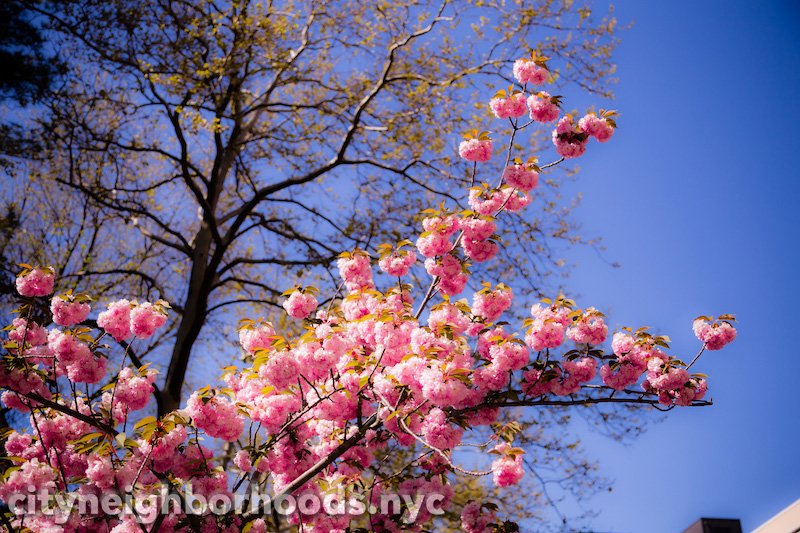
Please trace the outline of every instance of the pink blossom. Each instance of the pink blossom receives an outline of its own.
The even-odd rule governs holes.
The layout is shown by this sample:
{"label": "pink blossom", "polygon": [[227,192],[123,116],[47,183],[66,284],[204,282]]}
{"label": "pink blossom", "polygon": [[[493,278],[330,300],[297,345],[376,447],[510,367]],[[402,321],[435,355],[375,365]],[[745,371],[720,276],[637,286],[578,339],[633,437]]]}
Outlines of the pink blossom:
{"label": "pink blossom", "polygon": [[443,450],[453,449],[456,445],[460,443],[464,430],[455,425],[447,422],[446,415],[440,408],[432,408],[424,418],[421,429],[421,433],[424,440],[429,444],[436,448]]}
{"label": "pink blossom", "polygon": [[10,369],[4,366],[0,368],[0,387],[8,389],[2,396],[2,401],[8,408],[15,409],[21,412],[27,412],[30,410],[27,404],[38,405],[35,401],[29,400],[24,401],[17,393],[25,395],[26,394],[35,393],[47,399],[51,399],[51,394],[49,389],[39,374],[31,372],[27,372],[15,369]]}
{"label": "pink blossom", "polygon": [[472,217],[464,219],[461,224],[461,227],[463,231],[463,238],[475,241],[482,241],[490,238],[495,232],[497,227],[492,217]]}
{"label": "pink blossom", "polygon": [[475,241],[468,239],[462,239],[462,247],[466,256],[477,263],[485,262],[494,258],[500,250],[498,244],[491,240]]}
{"label": "pink blossom", "polygon": [[187,436],[187,432],[186,427],[179,425],[174,428],[165,435],[155,440],[151,448],[149,444],[144,446],[144,453],[150,451],[151,458],[159,463],[168,463],[173,460],[178,449],[186,442]]}
{"label": "pink blossom", "polygon": [[146,339],[152,336],[158,328],[162,327],[166,322],[167,316],[161,301],[154,304],[147,302],[137,305],[130,310],[130,329],[134,336],[141,339]]}
{"label": "pink blossom", "polygon": [[361,289],[369,289],[374,288],[374,284],[372,274],[369,256],[363,251],[357,250],[351,253],[343,254],[337,261],[339,272],[348,290],[352,292]]}
{"label": "pink blossom", "polygon": [[601,314],[595,309],[590,307],[584,311],[582,315],[567,329],[567,337],[577,343],[583,344],[600,345],[606,340],[608,329]]}
{"label": "pink blossom", "polygon": [[554,348],[559,346],[563,343],[566,327],[571,321],[568,316],[570,309],[562,307],[558,308],[548,307],[543,307],[537,304],[533,306],[531,312],[533,320],[525,338],[527,344],[535,351],[540,351],[547,348]]}
{"label": "pink blossom", "polygon": [[595,377],[597,363],[596,359],[589,357],[585,357],[578,360],[566,360],[561,363],[561,370],[557,371],[558,377],[550,381],[550,389],[552,393],[558,396],[564,396],[578,392],[582,384],[590,381]]}
{"label": "pink blossom", "polygon": [[493,479],[495,485],[499,487],[507,487],[517,484],[524,476],[521,453],[515,454],[510,454],[511,447],[506,443],[500,443],[494,449],[502,455],[492,463]]}
{"label": "pink blossom", "polygon": [[536,64],[535,60],[531,59],[517,59],[513,66],[513,73],[518,82],[522,84],[530,83],[534,85],[541,85],[548,79],[548,70],[544,67]]}
{"label": "pink blossom", "polygon": [[39,456],[43,451],[36,441],[35,444],[31,435],[19,433],[15,431],[11,430],[4,445],[7,455],[21,457],[27,459]]}
{"label": "pink blossom", "polygon": [[433,257],[439,255],[443,255],[449,252],[452,248],[452,242],[445,236],[433,233],[429,233],[420,236],[416,243],[417,248],[424,257]]}
{"label": "pink blossom", "polygon": [[430,258],[425,261],[425,267],[427,272],[432,276],[439,278],[439,289],[445,294],[453,296],[462,292],[468,280],[468,277],[464,270],[462,263],[451,254],[447,254],[437,259]]}
{"label": "pink blossom", "polygon": [[494,291],[486,288],[474,294],[473,299],[472,314],[481,317],[487,322],[494,322],[504,311],[510,307],[513,297],[513,293],[510,287],[500,283]]}
{"label": "pink blossom", "polygon": [[295,394],[274,394],[266,395],[260,394],[254,397],[252,405],[248,405],[251,419],[257,422],[261,422],[268,432],[277,432],[283,425],[288,415],[300,409],[301,401]]}
{"label": "pink blossom", "polygon": [[249,533],[267,533],[267,527],[266,523],[264,519],[259,518],[253,521],[249,531]]}
{"label": "pink blossom", "polygon": [[551,388],[554,371],[545,369],[540,367],[536,367],[522,374],[522,389],[525,394],[531,397],[537,397],[551,393]]}
{"label": "pink blossom", "polygon": [[251,460],[250,455],[246,450],[239,450],[235,456],[233,460],[234,464],[243,472],[247,473],[252,471],[253,467]]}
{"label": "pink blossom", "polygon": [[418,239],[416,245],[421,254],[425,257],[432,257],[445,254],[452,250],[453,246],[449,239],[459,228],[460,224],[458,218],[454,216],[434,216],[423,219],[423,232]]}
{"label": "pink blossom", "polygon": [[48,339],[48,347],[55,357],[57,362],[61,365],[70,365],[74,363],[82,364],[91,359],[92,355],[91,350],[87,344],[79,340],[73,335],[54,329],[49,332]]}
{"label": "pink blossom", "polygon": [[601,378],[606,385],[618,390],[622,390],[636,383],[641,375],[647,370],[649,360],[654,357],[658,359],[667,358],[664,353],[646,346],[634,344],[631,335],[617,333],[615,337],[617,348],[620,352],[630,346],[627,352],[618,354],[618,360],[612,365],[604,365],[600,370]]}
{"label": "pink blossom", "polygon": [[318,304],[317,300],[314,295],[309,292],[303,292],[299,290],[295,290],[283,304],[283,307],[289,316],[298,319],[303,319],[309,316],[316,308]]}
{"label": "pink blossom", "polygon": [[565,158],[573,158],[578,157],[584,153],[586,149],[586,145],[589,139],[589,135],[575,126],[571,115],[565,115],[558,123],[552,134],[552,139],[558,154]]}
{"label": "pink blossom", "polygon": [[298,365],[297,361],[294,355],[287,351],[280,351],[271,354],[266,362],[260,367],[258,372],[259,376],[266,384],[274,387],[279,390],[285,389],[296,382],[302,370]]}
{"label": "pink blossom", "polygon": [[10,330],[8,334],[9,340],[16,342],[20,347],[24,343],[32,347],[39,346],[47,342],[48,333],[46,329],[34,322],[20,317],[15,317],[12,322],[13,329]]}
{"label": "pink blossom", "polygon": [[543,91],[532,95],[528,98],[527,103],[530,113],[530,118],[538,122],[545,123],[549,123],[557,119],[560,114],[560,110],[557,98],[553,98],[549,93]]}
{"label": "pink blossom", "polygon": [[497,391],[506,387],[510,381],[509,371],[503,369],[498,365],[493,362],[490,364],[476,369],[473,374],[473,381],[478,388],[482,391]]}
{"label": "pink blossom", "polygon": [[505,210],[506,210],[512,213],[517,213],[531,203],[531,195],[522,191],[515,191],[508,187],[504,187],[503,192],[508,195],[508,199],[505,205]]}
{"label": "pink blossom", "polygon": [[700,319],[693,321],[693,330],[697,338],[704,343],[706,348],[710,350],[719,350],[731,342],[736,338],[737,331],[730,322],[723,320],[719,320],[714,322],[710,322]]}
{"label": "pink blossom", "polygon": [[520,93],[516,93],[506,97],[496,97],[491,99],[489,103],[490,108],[496,117],[502,119],[519,117],[525,114],[527,110],[525,94]]}
{"label": "pink blossom", "polygon": [[462,141],[459,146],[459,155],[467,161],[476,162],[486,162],[491,158],[493,146],[491,139],[477,139],[473,138]]}
{"label": "pink blossom", "polygon": [[477,501],[472,501],[464,506],[460,517],[462,530],[466,533],[492,533],[495,529],[494,524],[500,523],[494,511],[482,512],[482,507]]}
{"label": "pink blossom", "polygon": [[509,186],[526,192],[537,187],[539,175],[537,171],[524,164],[514,164],[507,167],[503,174],[503,179]]}
{"label": "pink blossom", "polygon": [[399,250],[383,257],[379,261],[379,267],[387,274],[391,276],[400,277],[405,276],[416,261],[416,255],[413,250]]}
{"label": "pink blossom", "polygon": [[197,427],[203,430],[210,436],[232,442],[238,439],[242,432],[244,425],[244,419],[238,412],[238,407],[227,399],[220,395],[201,397],[195,391],[187,402],[187,411]]}
{"label": "pink blossom", "polygon": [[257,350],[270,348],[276,333],[271,323],[262,320],[251,324],[244,325],[239,331],[239,340],[241,345],[244,350],[252,354]]}
{"label": "pink blossom", "polygon": [[651,360],[648,364],[648,369],[647,378],[648,388],[660,391],[664,390],[667,391],[677,389],[683,386],[689,381],[690,377],[689,373],[683,368],[666,365],[661,365],[659,360]]}
{"label": "pink blossom", "polygon": [[41,491],[48,493],[53,493],[56,488],[57,473],[51,466],[46,463],[40,462],[38,458],[34,458],[29,461],[24,462],[19,470],[13,471],[6,480],[0,483],[0,499],[8,503],[10,496],[16,494],[29,494]]}
{"label": "pink blossom", "polygon": [[512,212],[517,212],[529,204],[531,200],[530,195],[523,191],[518,191],[511,187],[505,186],[500,189],[488,189],[477,187],[472,188],[470,191],[469,201],[470,207],[481,215],[493,217],[503,209]]}
{"label": "pink blossom", "polygon": [[110,489],[115,486],[115,473],[114,468],[109,457],[93,454],[87,458],[87,467],[85,473],[88,480],[99,489],[104,490]]}
{"label": "pink blossom", "polygon": [[505,372],[518,370],[524,367],[529,361],[529,353],[527,347],[520,340],[513,337],[507,336],[502,340],[485,341],[484,346],[480,345],[490,334],[493,338],[498,336],[497,330],[501,328],[496,328],[485,333],[479,337],[479,349],[484,358],[490,361],[497,367],[499,371]]}
{"label": "pink blossom", "polygon": [[635,340],[633,336],[627,333],[618,332],[613,335],[612,342],[612,350],[615,355],[620,356],[626,354],[632,350],[634,346]]}
{"label": "pink blossom", "polygon": [[419,376],[419,383],[421,387],[422,396],[436,406],[443,407],[450,407],[458,405],[466,399],[469,394],[469,390],[466,384],[462,381],[453,376],[445,375],[442,365],[432,365],[431,367],[423,369]]}
{"label": "pink blossom", "polygon": [[99,327],[103,329],[117,341],[125,340],[130,337],[131,331],[130,325],[131,319],[131,309],[132,305],[130,301],[126,299],[122,299],[108,304],[108,311],[101,312],[98,316],[97,322]]}
{"label": "pink blossom", "polygon": [[65,296],[55,296],[51,301],[51,311],[53,315],[53,322],[61,326],[68,327],[83,322],[87,317],[91,308],[89,304],[78,301]]}
{"label": "pink blossom", "polygon": [[107,369],[107,358],[100,356],[92,356],[81,360],[77,360],[66,366],[67,375],[69,379],[76,383],[98,383],[105,376]]}
{"label": "pink blossom", "polygon": [[601,142],[605,142],[609,140],[615,131],[615,125],[607,119],[598,117],[595,113],[589,113],[580,119],[579,124],[579,128]]}
{"label": "pink blossom", "polygon": [[117,380],[114,398],[130,411],[136,411],[144,408],[149,401],[154,391],[153,383],[156,381],[156,372],[153,370],[146,370],[141,374],[128,367],[121,370]]}
{"label": "pink blossom", "polygon": [[432,330],[445,332],[445,327],[455,334],[461,334],[467,329],[470,323],[469,317],[458,306],[448,303],[444,303],[433,307],[428,318],[428,325]]}
{"label": "pink blossom", "polygon": [[508,198],[498,189],[486,189],[478,187],[472,187],[470,191],[468,200],[470,207],[481,215],[488,216],[494,216],[505,202]]}
{"label": "pink blossom", "polygon": [[16,278],[16,287],[17,291],[21,296],[28,297],[40,297],[50,295],[53,291],[55,276],[53,267],[45,267],[41,268],[37,267],[30,270],[27,269]]}
{"label": "pink blossom", "polygon": [[110,533],[136,533],[141,532],[141,528],[139,524],[135,518],[131,517],[125,517],[121,522],[110,530]]}

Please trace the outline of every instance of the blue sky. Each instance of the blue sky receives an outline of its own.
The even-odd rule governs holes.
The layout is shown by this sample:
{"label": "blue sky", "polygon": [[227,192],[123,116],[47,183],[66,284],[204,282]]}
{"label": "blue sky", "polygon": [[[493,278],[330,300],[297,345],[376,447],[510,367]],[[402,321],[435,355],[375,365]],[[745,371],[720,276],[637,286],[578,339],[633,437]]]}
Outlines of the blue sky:
{"label": "blue sky", "polygon": [[697,314],[735,313],[739,321],[739,339],[724,351],[706,353],[695,368],[710,375],[711,408],[675,410],[628,447],[588,433],[584,441],[606,475],[615,480],[614,490],[584,504],[603,511],[593,524],[596,531],[667,533],[680,532],[700,516],[741,518],[745,531],[750,531],[800,496],[800,395],[797,390],[800,360],[793,345],[798,299],[798,239],[795,234],[800,223],[797,147],[793,132],[800,119],[800,4],[788,0],[767,2],[623,0],[614,4],[620,22],[635,21],[633,28],[623,33],[616,59],[619,79],[614,106],[621,112],[620,127],[611,143],[592,146],[580,163],[583,169],[575,188],[586,195],[577,215],[586,235],[603,235],[607,259],[623,265],[614,270],[593,251],[582,248],[567,255],[579,264],[568,282],[580,305],[595,305],[608,311],[610,325],[655,326],[672,337],[674,355],[690,358],[698,349],[689,325]]}

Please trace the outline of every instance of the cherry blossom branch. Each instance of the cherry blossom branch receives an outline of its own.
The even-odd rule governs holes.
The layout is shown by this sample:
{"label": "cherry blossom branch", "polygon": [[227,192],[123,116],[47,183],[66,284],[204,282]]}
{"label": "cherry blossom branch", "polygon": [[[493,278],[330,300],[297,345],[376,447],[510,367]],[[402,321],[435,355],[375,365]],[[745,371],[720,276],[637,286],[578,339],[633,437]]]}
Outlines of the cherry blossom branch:
{"label": "cherry blossom branch", "polygon": [[[475,411],[486,408],[491,408],[535,406],[567,406],[609,403],[646,404],[658,408],[660,405],[657,398],[648,399],[643,397],[637,398],[622,398],[609,396],[600,398],[578,398],[570,400],[549,400],[545,399],[533,400],[519,400],[497,401],[491,400],[472,407],[454,410],[455,413],[465,413]],[[695,407],[714,405],[712,400],[694,400],[691,405]],[[642,396],[646,395],[651,396],[653,393],[641,393]]]}
{"label": "cherry blossom branch", "polygon": [[112,436],[116,436],[119,432],[115,428],[77,411],[45,398],[36,393],[24,393],[12,391],[38,403],[84,422]]}
{"label": "cherry blossom branch", "polygon": [[687,371],[691,368],[704,352],[706,348],[706,344],[704,343],[699,351],[686,368]]}
{"label": "cherry blossom branch", "polygon": [[283,497],[292,493],[314,477],[331,464],[348,450],[358,444],[368,431],[379,427],[383,424],[375,413],[365,421],[365,422],[353,435],[346,439],[338,446],[322,459],[303,473],[273,496],[273,501],[278,501]]}
{"label": "cherry blossom branch", "polygon": [[394,416],[403,430],[424,446],[434,451],[454,470],[464,474],[476,477],[480,477],[488,475],[492,473],[492,471],[483,472],[471,471],[460,467],[454,464],[446,453],[439,448],[429,443],[410,429],[407,425],[404,419],[408,414],[404,415],[390,405],[382,395],[376,389],[374,392],[379,398],[384,406],[390,410],[390,416]]}

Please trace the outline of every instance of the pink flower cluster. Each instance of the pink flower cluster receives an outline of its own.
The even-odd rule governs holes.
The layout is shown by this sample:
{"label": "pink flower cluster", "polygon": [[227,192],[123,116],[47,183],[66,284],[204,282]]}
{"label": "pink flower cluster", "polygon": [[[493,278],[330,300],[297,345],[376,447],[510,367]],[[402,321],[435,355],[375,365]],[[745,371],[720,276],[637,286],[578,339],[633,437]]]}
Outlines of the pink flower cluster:
{"label": "pink flower cluster", "polygon": [[589,134],[578,127],[573,121],[571,115],[566,115],[558,121],[555,129],[552,134],[552,140],[558,154],[565,158],[574,158],[584,155],[589,138]]}
{"label": "pink flower cluster", "polygon": [[49,295],[53,292],[55,276],[54,271],[52,267],[31,267],[25,269],[16,279],[16,288],[18,293],[24,297],[41,297]]}
{"label": "pink flower cluster", "polygon": [[466,533],[492,533],[496,531],[495,526],[499,521],[494,511],[483,512],[482,505],[474,500],[465,505],[460,516],[462,530]]}
{"label": "pink flower cluster", "polygon": [[312,293],[299,290],[295,290],[290,295],[288,299],[284,301],[283,306],[289,316],[298,319],[303,319],[309,316],[316,308],[318,304],[316,297]]}
{"label": "pink flower cluster", "polygon": [[735,339],[737,335],[737,331],[731,323],[732,317],[719,319],[716,321],[712,321],[707,317],[696,319],[693,323],[693,330],[696,337],[705,344],[705,347],[710,350],[717,350],[721,349]]}
{"label": "pink flower cluster", "polygon": [[551,363],[548,368],[538,366],[523,374],[523,390],[528,396],[535,397],[548,394],[553,394],[557,396],[566,396],[578,392],[583,384],[592,381],[596,374],[597,360],[591,357],[584,357],[576,360],[567,359],[559,363]]}
{"label": "pink flower cluster", "polygon": [[586,115],[575,124],[571,116],[566,115],[560,119],[552,135],[552,139],[558,154],[565,158],[574,158],[583,154],[590,137],[594,137],[600,142],[605,142],[609,140],[615,129],[615,123],[609,118],[599,118],[594,112]]}
{"label": "pink flower cluster", "polygon": [[491,139],[486,139],[470,138],[461,142],[459,146],[459,155],[464,159],[471,162],[486,162],[492,157],[493,144]]}
{"label": "pink flower cluster", "polygon": [[417,257],[413,250],[405,250],[401,248],[394,250],[390,248],[388,253],[381,257],[378,264],[382,271],[391,276],[398,277],[402,277],[407,274],[416,261]]}
{"label": "pink flower cluster", "polygon": [[271,323],[261,320],[257,321],[246,321],[239,330],[239,340],[243,349],[251,354],[255,353],[258,350],[264,350],[270,348],[272,342],[276,337],[276,333],[274,328]]}
{"label": "pink flower cluster", "polygon": [[478,352],[483,360],[488,361],[488,365],[476,369],[473,374],[473,380],[476,386],[482,391],[498,391],[509,385],[511,372],[522,369],[529,363],[529,353],[527,347],[518,339],[505,332],[502,327],[496,327],[478,336]]}
{"label": "pink flower cluster", "polygon": [[571,309],[567,306],[553,305],[546,307],[536,303],[531,309],[531,314],[533,319],[527,332],[525,338],[526,343],[535,351],[539,351],[550,348],[555,348],[559,346],[563,343],[566,329],[572,322],[570,315]]}
{"label": "pink flower cluster", "polygon": [[449,238],[458,231],[460,227],[459,219],[453,215],[426,217],[422,222],[424,231],[417,240],[416,246],[421,254],[427,258],[443,255],[449,253],[453,248],[453,244]]}
{"label": "pink flower cluster", "polygon": [[145,339],[150,338],[156,331],[166,323],[167,317],[166,310],[168,306],[165,302],[160,300],[154,304],[149,302],[140,304],[124,299],[109,303],[106,311],[100,313],[97,320],[98,326],[103,329],[117,341],[127,340],[132,334],[135,338]]}
{"label": "pink flower cluster", "polygon": [[517,118],[525,114],[528,111],[525,94],[521,93],[513,93],[507,97],[503,94],[492,98],[489,103],[490,108],[496,117],[501,119],[512,118]]}
{"label": "pink flower cluster", "polygon": [[514,213],[518,212],[529,204],[531,200],[530,195],[525,192],[515,190],[514,188],[505,186],[498,189],[486,187],[471,187],[468,201],[471,208],[481,215],[488,216],[495,216],[502,210]]}
{"label": "pink flower cluster", "polygon": [[101,356],[96,357],[89,346],[71,334],[53,328],[48,335],[48,348],[55,357],[57,372],[61,375],[65,374],[74,382],[97,383],[105,376],[107,359]]}
{"label": "pink flower cluster", "polygon": [[486,322],[495,322],[505,310],[509,308],[512,302],[513,296],[511,288],[501,283],[494,291],[487,287],[474,294],[472,309],[472,314],[481,317]]}
{"label": "pink flower cluster", "polygon": [[444,294],[450,296],[456,295],[461,293],[466,285],[468,278],[465,266],[461,261],[451,254],[446,254],[437,258],[428,258],[425,262],[425,268],[429,275],[438,278],[439,282],[439,290]]}
{"label": "pink flower cluster", "polygon": [[369,289],[374,288],[374,284],[369,255],[359,249],[351,253],[342,254],[338,260],[337,265],[341,276],[347,289],[352,292],[362,289]]}
{"label": "pink flower cluster", "polygon": [[[197,490],[209,494],[229,491],[227,477],[212,467],[212,454],[198,443],[187,443],[188,431],[203,431],[207,436],[233,442],[241,438],[246,420],[256,423],[264,438],[275,437],[267,450],[247,441],[232,460],[241,475],[270,475],[277,491],[339,446],[351,420],[375,416],[383,427],[367,431],[362,441],[344,452],[341,463],[329,466],[331,475],[355,481],[392,440],[405,447],[422,441],[435,452],[419,464],[420,471],[446,475],[453,471],[451,450],[457,449],[465,435],[464,423],[474,426],[494,424],[500,411],[480,405],[515,385],[529,398],[578,395],[597,375],[598,357],[569,352],[562,358],[531,359],[527,345],[502,326],[491,326],[512,303],[511,287],[486,285],[474,295],[472,304],[446,301],[432,308],[425,327],[410,315],[411,296],[401,285],[381,292],[374,288],[369,255],[356,251],[340,258],[340,273],[351,292],[307,324],[303,337],[285,340],[268,321],[244,321],[238,335],[252,368],[228,370],[225,393],[206,388],[191,395],[184,410],[163,421],[139,424],[137,446],[121,461],[111,461],[111,449],[95,455],[75,452],[70,442],[97,429],[65,414],[37,419],[43,438],[41,445],[29,435],[11,435],[7,451],[29,463],[28,470],[58,477],[58,465],[45,451],[55,446],[68,476],[85,476],[88,485],[102,491],[142,476],[141,483],[151,483],[163,471],[190,480]],[[615,334],[611,344],[616,360],[600,369],[604,384],[615,389],[630,387],[646,371],[643,390],[665,405],[690,405],[704,397],[708,385],[658,348],[664,339],[641,332]],[[96,359],[84,330],[48,330],[18,317],[9,332],[23,353],[39,350],[29,359],[73,381],[99,382],[105,374],[104,359]],[[532,307],[526,341],[535,351],[560,347],[565,338],[595,347],[605,341],[608,326],[594,307],[575,312],[573,302],[562,297]],[[145,408],[154,392],[155,372],[145,369],[124,368],[91,408],[83,396],[74,400],[84,414],[95,408],[111,414],[110,424],[126,423],[131,413]],[[494,217],[473,214],[429,216],[423,228],[448,240],[459,230],[466,239],[488,239],[498,230]],[[6,369],[0,375],[6,405],[21,410],[37,406],[21,394],[37,394],[48,399],[53,397],[39,374]],[[463,290],[468,272],[454,250],[426,259],[426,269],[439,278],[441,292]],[[504,442],[496,447],[492,471],[495,485],[506,488],[519,482],[523,475],[522,451]],[[132,304],[126,300],[112,303],[103,322],[107,330],[119,329],[123,335],[149,328],[147,319],[135,328],[130,325],[135,308],[145,317],[152,317],[154,306]],[[452,490],[417,476],[399,483],[398,491]],[[493,515],[473,506],[463,514],[464,527],[479,530]],[[303,519],[316,527],[346,526],[348,520],[323,514]],[[0,488],[11,490],[19,480],[10,478]],[[318,486],[310,482],[299,491],[319,491]],[[291,438],[281,437],[290,426]],[[465,409],[459,422],[453,416]],[[180,519],[170,514],[170,523]]]}
{"label": "pink flower cluster", "polygon": [[549,73],[546,67],[539,61],[534,58],[529,59],[520,59],[516,60],[513,66],[513,72],[514,76],[520,84],[530,83],[533,85],[541,85],[547,80]]}
{"label": "pink flower cluster", "polygon": [[612,345],[617,361],[612,365],[608,364],[601,367],[600,372],[604,384],[616,390],[623,390],[636,383],[647,367],[647,361],[652,355],[652,346],[648,344],[636,344],[634,338],[630,335],[622,333],[616,333],[613,338]]}
{"label": "pink flower cluster", "polygon": [[519,163],[508,166],[504,171],[503,176],[504,181],[510,186],[523,192],[527,192],[534,188],[538,185],[539,173],[529,165]]}
{"label": "pink flower cluster", "polygon": [[118,375],[116,388],[114,391],[114,401],[118,401],[125,410],[136,411],[143,409],[148,403],[153,394],[154,390],[153,385],[156,379],[156,372],[152,370],[141,370],[138,372],[129,367],[124,367]]}
{"label": "pink flower cluster", "polygon": [[461,244],[465,254],[468,258],[476,262],[484,262],[493,258],[499,250],[499,246],[496,242],[494,234],[496,227],[493,217],[486,215],[480,215],[463,219],[461,225],[463,232]]}
{"label": "pink flower cluster", "polygon": [[558,118],[560,114],[559,100],[558,97],[553,97],[544,91],[530,95],[527,100],[527,104],[530,111],[530,118],[536,122],[547,123],[552,122]]}
{"label": "pink flower cluster", "polygon": [[502,455],[492,463],[493,479],[495,485],[499,487],[507,487],[518,484],[522,480],[524,474],[521,450],[517,449],[521,453],[513,453],[514,450],[506,442],[496,445],[494,450]]}
{"label": "pink flower cluster", "polygon": [[134,306],[130,311],[130,329],[132,334],[139,339],[145,339],[149,338],[161,327],[166,323],[167,315],[163,307],[164,302],[158,302],[154,304],[147,302]]}
{"label": "pink flower cluster", "polygon": [[69,327],[80,323],[86,320],[91,309],[90,305],[76,298],[71,293],[53,297],[51,301],[51,310],[53,317],[53,322],[58,325],[65,327]]}
{"label": "pink flower cluster", "polygon": [[615,127],[613,122],[606,118],[600,118],[594,113],[589,113],[579,120],[579,128],[600,142],[607,142],[614,133]]}
{"label": "pink flower cluster", "polygon": [[705,379],[692,377],[686,369],[673,365],[671,360],[664,354],[660,354],[649,359],[647,377],[641,386],[645,392],[654,392],[658,394],[660,403],[667,406],[672,405],[687,406],[691,405],[693,401],[700,400],[704,397],[707,390],[707,384]]}
{"label": "pink flower cluster", "polygon": [[572,324],[567,330],[567,337],[577,343],[584,344],[599,345],[605,342],[608,332],[608,328],[605,323],[602,314],[594,308],[591,307],[583,311],[580,316],[576,318]]}
{"label": "pink flower cluster", "polygon": [[238,439],[244,429],[244,418],[239,414],[237,405],[220,395],[201,395],[196,392],[191,395],[187,403],[186,411],[198,428],[204,430],[209,436],[231,442]]}
{"label": "pink flower cluster", "polygon": [[41,346],[47,342],[48,336],[48,331],[43,327],[32,321],[29,321],[21,317],[13,318],[12,327],[8,334],[9,340],[15,342],[20,346],[25,345],[31,347]]}

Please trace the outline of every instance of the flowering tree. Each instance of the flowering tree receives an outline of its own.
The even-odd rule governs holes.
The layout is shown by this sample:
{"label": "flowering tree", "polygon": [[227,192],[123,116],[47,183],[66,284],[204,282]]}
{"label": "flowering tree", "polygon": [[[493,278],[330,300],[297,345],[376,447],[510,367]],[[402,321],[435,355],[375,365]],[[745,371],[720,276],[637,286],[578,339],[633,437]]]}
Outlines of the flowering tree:
{"label": "flowering tree", "polygon": [[[167,321],[168,303],[117,300],[91,320],[91,298],[68,290],[49,299],[49,317],[37,324],[32,315],[36,300],[51,296],[56,281],[52,268],[26,265],[15,281],[22,302],[9,331],[0,377],[5,406],[30,414],[30,428],[7,435],[6,453],[16,465],[6,471],[0,493],[13,512],[4,518],[7,528],[80,531],[264,531],[293,527],[303,531],[421,531],[449,508],[455,485],[461,477],[489,476],[501,489],[521,482],[525,450],[514,445],[519,425],[500,422],[500,411],[512,407],[578,406],[615,403],[648,405],[663,409],[708,405],[706,378],[689,372],[704,350],[718,350],[736,337],[732,316],[698,317],[692,326],[702,348],[688,364],[667,353],[669,338],[626,328],[613,334],[610,351],[604,348],[609,332],[602,313],[593,307],[580,308],[565,295],[535,303],[520,330],[500,320],[513,304],[513,289],[505,284],[486,284],[468,299],[455,300],[465,290],[473,265],[494,260],[500,249],[499,225],[526,208],[542,174],[566,160],[582,155],[591,141],[608,142],[616,127],[614,111],[591,112],[579,119],[560,113],[560,99],[537,89],[551,78],[544,58],[534,53],[513,63],[517,87],[494,95],[488,107],[511,128],[501,174],[491,182],[478,169],[495,154],[495,143],[486,132],[472,131],[459,146],[459,155],[473,165],[467,210],[452,211],[443,206],[426,210],[416,242],[405,240],[380,246],[377,258],[358,248],[338,256],[339,290],[321,306],[314,287],[295,286],[284,293],[283,309],[298,322],[299,335],[279,330],[264,320],[244,320],[238,334],[246,364],[224,368],[224,384],[194,391],[182,408],[157,417],[141,416],[154,392],[155,372],[145,365],[128,365],[136,343],[151,338]],[[513,531],[515,527],[492,502],[474,501],[459,509],[462,530],[469,532]],[[557,122],[551,139],[559,158],[546,165],[515,151],[515,140],[534,124]],[[119,514],[60,505],[70,495],[80,500],[117,498],[128,506]],[[202,437],[230,443],[236,450],[232,468],[218,463]],[[120,368],[109,368],[107,337],[124,347]],[[429,282],[419,288],[408,282],[421,262]],[[397,450],[409,451],[410,461],[386,467]],[[468,447],[482,452],[468,464],[459,450]],[[267,494],[277,506],[252,505],[257,496]],[[243,498],[241,507],[221,505],[238,494]]]}
{"label": "flowering tree", "polygon": [[[255,308],[259,314],[278,313],[283,284],[301,282],[335,290],[335,262],[338,251],[357,247],[373,252],[376,243],[403,239],[415,228],[414,216],[426,206],[456,198],[448,192],[465,178],[448,136],[439,135],[442,123],[459,132],[475,125],[472,95],[499,73],[509,79],[508,58],[520,55],[525,42],[541,42],[541,50],[559,61],[553,68],[559,86],[574,84],[605,95],[613,69],[609,57],[616,43],[614,18],[564,0],[481,2],[434,0],[401,0],[390,2],[281,0],[179,0],[149,2],[146,10],[138,0],[21,1],[43,27],[43,35],[69,68],[38,108],[25,111],[23,128],[39,141],[32,157],[18,163],[19,180],[8,179],[2,195],[18,205],[23,231],[13,231],[4,256],[55,267],[63,287],[83,290],[104,298],[166,299],[174,307],[168,323],[147,346],[139,342],[137,356],[164,364],[155,395],[162,414],[179,407],[191,390],[185,386],[190,359],[200,357],[193,369],[216,362],[203,344],[218,340],[217,330]],[[506,246],[494,264],[496,281],[508,267],[519,273],[523,265],[531,288],[540,290],[543,277],[556,268],[547,241],[574,238],[554,181],[541,187],[536,214],[507,228],[522,244]],[[330,210],[333,204],[354,208]]]}

